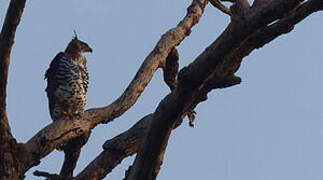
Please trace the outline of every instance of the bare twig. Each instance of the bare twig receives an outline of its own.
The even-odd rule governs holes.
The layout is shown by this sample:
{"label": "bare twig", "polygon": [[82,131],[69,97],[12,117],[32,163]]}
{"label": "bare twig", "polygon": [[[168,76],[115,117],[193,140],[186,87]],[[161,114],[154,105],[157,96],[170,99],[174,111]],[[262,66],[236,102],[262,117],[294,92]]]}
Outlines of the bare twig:
{"label": "bare twig", "polygon": [[51,174],[47,172],[41,171],[37,171],[33,172],[33,175],[39,177],[44,177],[48,179],[49,180],[72,180],[72,178],[65,177],[61,177],[60,175],[55,174]]}
{"label": "bare twig", "polygon": [[220,1],[221,0],[209,0],[210,3],[215,7],[224,13],[230,15],[231,17],[231,13],[230,9],[223,5]]}

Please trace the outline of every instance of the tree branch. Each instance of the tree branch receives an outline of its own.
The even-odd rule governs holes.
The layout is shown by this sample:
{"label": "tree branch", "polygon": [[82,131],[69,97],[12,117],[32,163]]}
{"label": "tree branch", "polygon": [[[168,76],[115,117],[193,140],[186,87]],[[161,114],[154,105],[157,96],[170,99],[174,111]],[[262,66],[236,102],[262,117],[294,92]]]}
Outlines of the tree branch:
{"label": "tree branch", "polygon": [[220,1],[221,0],[209,0],[209,1],[213,6],[221,11],[226,14],[231,16],[231,12],[230,9],[223,5]]}
{"label": "tree branch", "polygon": [[24,172],[25,171],[39,163],[41,159],[54,150],[56,146],[74,138],[90,132],[94,127],[100,123],[107,123],[122,115],[126,111],[134,104],[145,88],[158,68],[165,66],[166,58],[171,50],[181,42],[184,38],[190,34],[191,30],[190,30],[199,20],[203,12],[207,0],[194,0],[183,20],[174,28],[165,33],[158,42],[154,49],[145,59],[134,78],[121,96],[111,104],[105,107],[91,109],[86,111],[81,118],[76,118],[72,120],[62,120],[56,121],[47,126],[40,131],[25,144],[23,148],[28,149],[31,158],[27,159],[26,160]]}
{"label": "tree branch", "polygon": [[35,176],[40,177],[44,177],[48,179],[49,180],[72,180],[72,178],[67,177],[63,177],[59,175],[55,174],[51,174],[46,172],[40,171],[36,171],[32,174]]}
{"label": "tree branch", "polygon": [[8,71],[10,60],[10,55],[14,41],[15,35],[16,30],[23,12],[26,0],[12,0],[7,11],[6,17],[0,34],[0,142],[1,142],[8,138],[13,138],[11,134],[6,114],[6,99],[7,85]]}
{"label": "tree branch", "polygon": [[266,27],[261,31],[253,38],[252,37],[251,43],[254,44],[255,48],[259,48],[263,46],[279,36],[283,34],[288,33],[293,29],[295,25],[313,13],[323,9],[323,2],[319,0],[309,0],[299,6],[294,12],[289,14],[289,15],[282,18],[278,21],[273,24]]}
{"label": "tree branch", "polygon": [[85,179],[98,180],[103,179],[107,174],[111,172],[113,168],[117,166],[123,159],[136,153],[139,148],[142,139],[150,123],[152,118],[152,113],[144,117],[128,130],[115,137],[110,140],[106,141],[103,146],[103,151],[81,172],[74,179],[81,180]]}
{"label": "tree branch", "polygon": [[232,21],[226,29],[217,40],[208,47],[193,63],[181,70],[179,77],[179,83],[175,90],[168,95],[161,101],[153,115],[153,120],[137,155],[129,175],[128,180],[148,180],[155,179],[160,167],[168,140],[176,119],[191,106],[194,100],[198,98],[200,89],[217,73],[221,74],[225,77],[229,73],[220,68],[224,63],[230,59],[240,45],[244,43],[249,37],[268,24],[280,17],[285,13],[293,9],[300,1],[295,0],[279,0],[265,3],[256,9],[248,9],[242,14],[237,14],[238,16],[232,17]]}
{"label": "tree branch", "polygon": [[8,121],[6,111],[6,99],[8,71],[10,60],[10,56],[14,41],[16,30],[21,18],[25,5],[26,0],[11,0],[10,4],[7,11],[5,20],[1,30],[0,37],[0,163],[0,179],[17,179],[24,175],[16,172],[21,169],[21,164],[17,163],[18,159],[17,153],[18,149],[16,141],[12,135],[10,127]]}
{"label": "tree branch", "polygon": [[248,39],[244,44],[240,46],[236,52],[231,58],[231,60],[224,64],[222,68],[226,68],[231,67],[230,73],[233,73],[237,71],[243,58],[247,56],[255,49],[261,48],[261,47],[275,39],[281,35],[288,33],[293,30],[294,26],[301,21],[307,17],[311,14],[318,11],[323,10],[323,2],[319,0],[309,0],[302,4],[294,11],[287,16],[282,18],[273,24],[267,26],[260,30]]}
{"label": "tree branch", "polygon": [[89,134],[85,135],[83,135],[73,139],[69,141],[62,146],[62,150],[64,151],[64,161],[60,172],[60,176],[66,178],[72,178],[73,176],[73,172],[75,168],[81,152],[81,148],[87,143],[89,136]]}

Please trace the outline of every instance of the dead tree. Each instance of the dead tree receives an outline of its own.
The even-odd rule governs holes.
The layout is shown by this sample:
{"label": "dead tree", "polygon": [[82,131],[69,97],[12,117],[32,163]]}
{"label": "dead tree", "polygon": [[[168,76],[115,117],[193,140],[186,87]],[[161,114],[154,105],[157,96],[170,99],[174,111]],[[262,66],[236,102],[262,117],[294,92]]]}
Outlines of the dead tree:
{"label": "dead tree", "polygon": [[[251,6],[247,0],[226,0],[232,3],[231,7],[224,6],[221,0],[210,0],[210,4],[219,9],[231,17],[230,23],[219,37],[208,47],[188,66],[178,71],[178,53],[176,48],[191,31],[191,29],[200,19],[208,2],[207,0],[192,0],[191,4],[187,9],[187,14],[176,26],[163,34],[155,47],[145,59],[134,77],[122,95],[109,105],[102,107],[87,110],[82,117],[76,117],[72,120],[58,120],[46,126],[25,143],[17,142],[11,132],[6,113],[6,91],[10,54],[14,41],[15,33],[24,9],[26,0],[11,0],[0,35],[0,179],[7,180],[13,180],[22,179],[26,171],[39,164],[41,159],[48,155],[59,145],[72,139],[84,136],[88,138],[92,129],[99,124],[107,124],[124,113],[133,106],[150,81],[157,69],[162,68],[164,72],[164,79],[171,91],[159,104],[155,111],[139,120],[134,126],[117,136],[105,142],[101,153],[78,174],[70,179],[102,179],[125,158],[137,153],[136,159],[127,172],[125,179],[130,180],[145,180],[156,179],[163,159],[169,137],[173,129],[180,125],[184,117],[188,115],[191,125],[195,117],[194,108],[200,103],[207,100],[208,93],[214,89],[230,87],[240,83],[241,79],[233,74],[239,69],[243,58],[250,54],[255,49],[260,48],[281,35],[291,32],[295,25],[313,13],[323,9],[323,0],[255,0]],[[66,179],[59,175],[37,171],[33,174],[51,179]]]}

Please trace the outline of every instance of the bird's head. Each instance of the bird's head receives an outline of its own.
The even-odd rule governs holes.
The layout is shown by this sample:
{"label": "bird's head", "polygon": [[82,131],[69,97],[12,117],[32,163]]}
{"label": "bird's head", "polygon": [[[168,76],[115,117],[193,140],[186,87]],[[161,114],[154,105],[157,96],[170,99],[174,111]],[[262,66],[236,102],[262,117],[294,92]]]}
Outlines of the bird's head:
{"label": "bird's head", "polygon": [[88,52],[92,52],[92,48],[86,43],[77,39],[77,37],[74,37],[69,43],[65,51],[65,52],[82,53]]}
{"label": "bird's head", "polygon": [[66,49],[65,50],[66,55],[70,57],[72,61],[76,62],[76,63],[85,65],[86,63],[86,58],[84,57],[84,53],[88,52],[92,52],[92,48],[86,43],[82,41],[79,40],[74,30],[75,36],[69,43]]}

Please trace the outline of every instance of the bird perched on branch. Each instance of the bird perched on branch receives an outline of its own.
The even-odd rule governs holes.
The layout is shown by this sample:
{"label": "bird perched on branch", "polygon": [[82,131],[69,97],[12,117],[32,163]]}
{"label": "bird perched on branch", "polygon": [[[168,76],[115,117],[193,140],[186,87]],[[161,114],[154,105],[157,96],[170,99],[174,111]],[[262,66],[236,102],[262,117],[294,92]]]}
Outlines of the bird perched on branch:
{"label": "bird perched on branch", "polygon": [[75,36],[69,43],[64,52],[61,52],[57,54],[50,64],[50,66],[45,75],[45,79],[47,79],[47,86],[46,90],[49,103],[49,107],[50,115],[53,121],[55,121],[63,117],[71,117],[83,113],[86,102],[86,94],[88,87],[88,74],[86,65],[87,61],[83,53],[89,52],[93,52],[91,48],[87,43],[80,41],[74,30]]}
{"label": "bird perched on branch", "polygon": [[[52,61],[49,68],[45,74],[45,79],[47,79],[47,86],[46,90],[49,103],[49,107],[50,115],[53,121],[66,117],[70,117],[71,118],[76,115],[79,115],[84,112],[84,108],[86,103],[86,94],[88,87],[88,82],[87,61],[84,55],[87,52],[92,52],[91,48],[87,43],[80,41],[74,30],[75,36],[69,43],[64,52],[58,53]],[[65,159],[60,174],[63,178],[72,177],[74,168],[75,168],[82,147],[87,141],[89,135],[83,135],[57,146],[57,150],[63,150],[65,154]]]}

